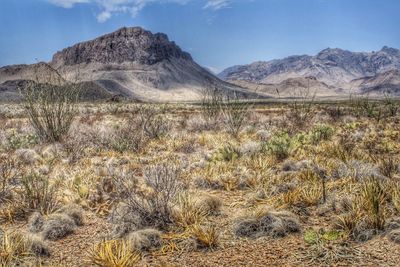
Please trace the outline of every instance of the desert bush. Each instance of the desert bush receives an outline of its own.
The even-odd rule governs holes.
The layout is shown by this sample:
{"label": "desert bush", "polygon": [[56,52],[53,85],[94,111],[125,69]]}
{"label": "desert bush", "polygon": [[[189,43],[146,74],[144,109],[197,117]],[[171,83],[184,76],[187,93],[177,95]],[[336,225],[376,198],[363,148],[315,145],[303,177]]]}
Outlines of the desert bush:
{"label": "desert bush", "polygon": [[191,229],[191,236],[196,240],[198,249],[199,248],[212,248],[210,249],[217,247],[219,244],[219,237],[220,235],[216,227],[212,225],[207,225],[203,226],[199,225],[194,225]]}
{"label": "desert bush", "polygon": [[58,210],[57,209],[57,213],[61,213],[66,215],[73,219],[73,220],[77,226],[81,226],[84,225],[84,216],[82,208],[79,205],[75,204],[71,203],[73,204],[69,204],[65,205]]}
{"label": "desert bush", "polygon": [[296,162],[290,159],[287,160],[285,160],[282,164],[282,168],[281,166],[282,171],[289,172],[295,172],[308,169],[310,164],[308,161],[302,161]]}
{"label": "desert bush", "polygon": [[384,104],[386,111],[386,116],[389,117],[394,117],[398,114],[399,108],[399,102],[395,100],[393,96],[388,92],[384,92]]}
{"label": "desert bush", "polygon": [[18,162],[14,159],[5,155],[0,155],[0,205],[3,203],[12,199],[12,182],[21,174],[21,170]]}
{"label": "desert bush", "polygon": [[270,138],[270,139],[266,144],[266,145],[265,149],[275,156],[278,160],[282,160],[287,158],[290,154],[293,147],[293,142],[288,133],[284,132],[279,132]]}
{"label": "desert bush", "polygon": [[72,123],[76,110],[76,104],[80,90],[78,84],[67,81],[54,69],[50,66],[46,64],[47,71],[37,72],[34,81],[28,82],[26,87],[21,90],[24,101],[25,107],[31,123],[41,141],[50,142],[56,142],[61,141],[62,137],[67,134]]}
{"label": "desert bush", "polygon": [[344,115],[344,111],[343,107],[338,104],[335,104],[337,105],[327,107],[325,108],[325,112],[327,113],[332,120],[336,122],[337,121]]}
{"label": "desert bush", "polygon": [[247,156],[253,156],[260,152],[262,147],[261,147],[260,143],[252,141],[250,141],[241,145],[238,150],[239,150],[240,154],[240,155]]}
{"label": "desert bush", "polygon": [[212,189],[216,190],[224,188],[223,187],[218,179],[207,175],[208,176],[204,176],[196,177],[194,181],[196,188],[207,189]]}
{"label": "desert bush", "polygon": [[313,206],[319,204],[323,199],[323,189],[320,182],[315,181],[311,181],[313,182],[308,182],[299,190],[300,192],[299,198],[300,198],[301,203],[307,206]]}
{"label": "desert bush", "polygon": [[315,102],[316,92],[312,92],[311,88],[309,87],[303,90],[299,89],[293,91],[292,96],[293,100],[289,102],[289,112],[286,116],[292,127],[301,129],[305,127],[312,119],[314,115],[313,110],[314,105],[315,107]]}
{"label": "desert bush", "polygon": [[355,114],[358,114],[358,116],[366,116],[366,117],[374,119],[379,122],[385,115],[385,109],[384,105],[380,102],[379,101],[370,99],[368,95],[364,95],[366,96],[360,96],[352,100],[353,106],[353,110],[355,110]]}
{"label": "desert bush", "polygon": [[319,124],[313,128],[309,134],[311,143],[313,144],[317,144],[321,141],[324,140],[328,140],[332,137],[334,133],[334,129],[330,126],[325,124]]}
{"label": "desert bush", "polygon": [[50,250],[48,246],[42,237],[36,235],[28,234],[30,235],[26,235],[26,239],[30,248],[30,251],[36,256],[40,257],[44,256],[45,257],[49,257],[50,255]]}
{"label": "desert bush", "polygon": [[173,213],[175,223],[184,228],[188,228],[188,227],[202,222],[208,214],[206,209],[200,208],[198,204],[197,199],[187,192],[184,192],[178,196],[177,202],[177,206]]}
{"label": "desert bush", "polygon": [[148,228],[149,229],[144,229],[129,233],[126,239],[131,246],[132,251],[138,250],[139,251],[150,251],[156,249],[157,249],[162,246],[161,232],[157,230]]}
{"label": "desert bush", "polygon": [[255,238],[263,236],[280,237],[286,236],[291,233],[300,232],[300,225],[296,217],[292,213],[285,211],[270,211],[266,210],[268,211],[263,211],[255,215],[248,217],[240,218],[235,222],[234,231],[235,235],[241,237],[251,237]]}
{"label": "desert bush", "polygon": [[348,245],[344,242],[324,242],[324,240],[317,240],[317,241],[307,246],[307,248],[300,253],[299,258],[302,262],[307,262],[312,265],[333,266],[344,264],[345,265],[353,265],[358,262],[361,255],[361,252],[357,249]]}
{"label": "desert bush", "polygon": [[58,197],[57,195],[59,191],[61,185],[61,181],[57,180],[51,183],[49,177],[41,175],[34,173],[33,173],[22,176],[21,183],[21,191],[19,191],[20,198],[22,199],[25,206],[30,209],[35,210],[39,210],[41,213],[48,214],[57,209],[59,205]]}
{"label": "desert bush", "polygon": [[144,227],[141,219],[138,214],[131,210],[131,208],[126,204],[121,202],[116,205],[112,210],[109,217],[109,221],[112,225],[111,234],[110,232],[110,237],[115,238],[122,238],[131,232],[135,231]]}
{"label": "desert bush", "polygon": [[203,211],[208,215],[217,215],[221,212],[220,211],[222,204],[222,200],[219,198],[215,196],[209,195],[204,195],[200,197],[199,197],[195,204],[198,210],[202,210]]}
{"label": "desert bush", "polygon": [[141,257],[140,252],[136,251],[132,251],[129,243],[125,241],[121,240],[111,240],[107,241],[103,241],[95,245],[90,249],[88,259],[88,264],[98,266],[108,266],[129,267],[134,266],[140,261]]}
{"label": "desert bush", "polygon": [[399,171],[398,169],[398,165],[397,161],[393,158],[393,155],[388,155],[390,156],[383,156],[378,159],[378,166],[380,173],[386,177],[391,178]]}
{"label": "desert bush", "polygon": [[369,222],[373,228],[381,231],[384,227],[386,215],[385,207],[385,203],[387,199],[387,196],[384,188],[382,184],[378,179],[374,178],[370,178],[363,183],[362,191],[361,196],[362,206],[364,210],[368,224]]}
{"label": "desert bush", "polygon": [[40,260],[35,257],[49,256],[49,250],[46,244],[39,237],[26,235],[20,232],[5,232],[0,235],[0,266],[27,266],[27,264],[36,262],[36,264],[40,265]]}
{"label": "desert bush", "polygon": [[14,130],[13,130],[8,133],[7,138],[7,148],[12,149],[28,148],[38,144],[38,138],[36,134],[28,133],[18,133]]}
{"label": "desert bush", "polygon": [[398,183],[394,183],[392,186],[390,191],[391,195],[391,201],[394,208],[399,214],[400,212],[400,184]]}
{"label": "desert bush", "polygon": [[[147,142],[148,137],[145,134],[145,133],[141,127],[132,117],[123,125],[117,128],[112,139],[110,144],[111,148],[119,152],[129,151],[138,152],[142,149]],[[157,128],[150,128],[153,130],[150,130],[151,134],[146,134],[150,137],[157,137],[162,135],[161,131],[165,131]]]}
{"label": "desert bush", "polygon": [[350,177],[354,179],[356,181],[363,181],[371,177],[382,178],[384,178],[380,174],[378,168],[372,164],[357,160],[350,160],[346,163],[340,162],[338,165],[333,171],[332,173],[332,177],[336,179],[341,179]]}
{"label": "desert bush", "polygon": [[340,214],[337,218],[336,224],[338,228],[344,230],[354,239],[361,242],[366,241],[370,239],[385,228],[385,221],[389,213],[387,205],[389,196],[383,182],[375,178],[371,177],[363,181],[361,185],[361,191],[358,192],[354,200],[344,213]]}
{"label": "desert bush", "polygon": [[238,96],[235,95],[232,100],[229,98],[221,104],[221,112],[223,119],[224,124],[229,134],[236,138],[238,137],[240,132],[243,128],[246,122],[246,118],[247,118],[250,110],[253,105],[251,102],[241,101]]}
{"label": "desert bush", "polygon": [[141,105],[138,110],[139,118],[139,123],[140,127],[143,131],[146,136],[151,139],[156,139],[162,137],[166,135],[170,132],[171,125],[165,114],[166,112],[166,106],[159,107],[151,105]]}
{"label": "desert bush", "polygon": [[400,229],[400,217],[392,217],[388,219],[387,219],[385,223],[385,225],[384,227],[386,231],[388,231],[396,229]]}
{"label": "desert bush", "polygon": [[230,143],[227,144],[217,150],[213,155],[211,159],[213,161],[227,161],[227,162],[236,160],[240,156],[240,152],[238,148],[234,145]]}
{"label": "desert bush", "polygon": [[400,244],[400,229],[395,229],[391,231],[388,234],[389,241],[390,240],[398,244]]}
{"label": "desert bush", "polygon": [[209,88],[204,88],[201,93],[202,93],[201,102],[201,107],[200,111],[203,118],[206,122],[213,122],[219,118],[221,111],[221,107],[223,99],[223,95],[222,91],[215,87],[214,88],[208,87]]}
{"label": "desert bush", "polygon": [[180,180],[180,170],[178,166],[172,163],[164,162],[157,165],[154,165],[144,168],[144,178],[145,186],[148,190],[145,192],[139,188],[135,182],[132,183],[132,177],[126,177],[117,181],[117,189],[122,202],[126,204],[127,209],[126,212],[136,215],[140,221],[140,225],[145,226],[165,228],[168,224],[172,223],[172,209],[174,205],[174,201],[183,188],[183,184]]}
{"label": "desert bush", "polygon": [[34,219],[30,220],[32,224],[29,228],[38,232],[40,232],[44,239],[57,240],[66,236],[74,232],[76,228],[75,220],[69,216],[65,214],[61,213],[55,213],[50,215],[46,219],[42,219],[36,214]]}

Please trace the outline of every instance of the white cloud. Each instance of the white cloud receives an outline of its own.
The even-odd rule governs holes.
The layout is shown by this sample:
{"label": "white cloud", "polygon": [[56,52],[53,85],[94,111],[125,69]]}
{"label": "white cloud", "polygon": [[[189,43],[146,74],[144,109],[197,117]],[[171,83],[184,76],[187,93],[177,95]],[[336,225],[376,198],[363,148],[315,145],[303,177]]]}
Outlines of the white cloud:
{"label": "white cloud", "polygon": [[[97,15],[97,20],[100,22],[104,22],[111,18],[113,14],[120,13],[130,13],[133,17],[137,15],[141,10],[149,4],[154,3],[168,3],[185,4],[191,1],[199,1],[197,0],[47,0],[51,3],[65,8],[71,8],[77,4],[92,4],[96,5],[100,8],[100,12]],[[229,6],[232,0],[200,0],[203,1],[207,1],[203,8],[205,9],[218,10]]]}
{"label": "white cloud", "polygon": [[208,0],[204,7],[204,9],[207,9],[218,10],[222,8],[228,8],[231,3],[231,1],[229,0]]}
{"label": "white cloud", "polygon": [[72,8],[75,4],[82,3],[88,3],[91,1],[89,0],[49,0],[50,2],[56,5],[66,8]]}
{"label": "white cloud", "polygon": [[173,3],[184,4],[192,0],[47,0],[51,3],[65,8],[72,8],[76,4],[84,3],[89,4],[94,4],[100,7],[101,11],[97,16],[97,20],[100,22],[104,22],[111,18],[113,14],[118,13],[129,13],[133,16],[135,16],[147,5],[151,3]]}
{"label": "white cloud", "polygon": [[104,22],[108,20],[110,17],[111,19],[112,14],[111,13],[107,11],[104,11],[100,13],[97,16],[97,20],[100,22]]}

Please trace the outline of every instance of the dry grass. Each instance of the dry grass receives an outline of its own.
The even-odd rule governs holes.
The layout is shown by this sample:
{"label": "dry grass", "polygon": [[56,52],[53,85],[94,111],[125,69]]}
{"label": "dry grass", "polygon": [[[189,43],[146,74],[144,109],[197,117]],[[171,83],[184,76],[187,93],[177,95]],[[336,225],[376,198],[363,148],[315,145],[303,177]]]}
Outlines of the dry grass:
{"label": "dry grass", "polygon": [[[79,112],[65,141],[54,145],[32,142],[25,137],[35,134],[22,112],[16,117],[8,115],[4,118],[5,130],[0,129],[0,219],[6,230],[18,227],[49,239],[51,256],[43,261],[49,266],[60,260],[62,254],[72,258],[65,266],[75,266],[86,254],[89,265],[106,266],[144,266],[165,260],[191,266],[215,264],[216,260],[225,258],[263,256],[261,264],[268,265],[270,259],[263,254],[273,250],[280,266],[294,263],[280,254],[288,250],[295,256],[303,247],[302,229],[338,229],[341,233],[340,241],[349,245],[323,242],[306,246],[306,253],[299,258],[301,264],[335,265],[342,260],[347,264],[366,263],[355,246],[377,249],[377,245],[363,242],[374,237],[379,241],[398,242],[398,231],[389,227],[387,222],[400,215],[399,170],[400,152],[398,118],[392,118],[352,117],[348,108],[329,110],[330,105],[313,106],[303,114],[311,115],[299,125],[287,124],[294,119],[285,117],[290,105],[254,105],[236,119],[231,117],[230,126],[224,128],[223,112],[213,109],[201,110],[196,106],[187,105],[95,104],[88,103],[79,105]],[[17,240],[6,242],[8,259],[23,261],[33,256]],[[257,246],[265,247],[265,251],[250,249]],[[219,115],[206,119],[208,112]],[[52,147],[57,147],[57,153],[53,153]],[[239,254],[242,249],[249,255]],[[324,119],[331,116],[328,124]]]}
{"label": "dry grass", "polygon": [[127,242],[119,240],[111,240],[109,241],[103,241],[97,244],[89,251],[88,260],[88,264],[92,264],[96,266],[107,266],[130,267],[136,265],[139,261],[141,257],[140,253],[136,251],[132,251],[130,246]]}

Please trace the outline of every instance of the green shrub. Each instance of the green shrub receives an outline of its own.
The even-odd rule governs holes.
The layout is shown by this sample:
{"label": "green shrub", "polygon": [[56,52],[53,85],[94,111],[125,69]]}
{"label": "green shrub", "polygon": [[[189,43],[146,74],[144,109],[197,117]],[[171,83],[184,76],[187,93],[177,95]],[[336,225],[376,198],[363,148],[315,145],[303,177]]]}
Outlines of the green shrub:
{"label": "green shrub", "polygon": [[239,158],[240,154],[239,150],[235,146],[231,144],[228,144],[218,150],[213,156],[212,159],[212,161],[232,161],[238,158]]}
{"label": "green shrub", "polygon": [[284,132],[280,132],[280,133],[275,134],[269,141],[266,145],[266,149],[279,160],[283,160],[289,156],[293,147],[293,141],[288,134],[288,133]]}
{"label": "green shrub", "polygon": [[27,148],[35,145],[38,144],[38,136],[35,134],[26,134],[18,133],[14,130],[13,129],[7,137],[7,144],[8,148],[13,149]]}
{"label": "green shrub", "polygon": [[319,124],[310,131],[309,135],[310,141],[312,144],[316,144],[323,140],[328,140],[332,137],[334,133],[334,129],[330,126],[325,124]]}

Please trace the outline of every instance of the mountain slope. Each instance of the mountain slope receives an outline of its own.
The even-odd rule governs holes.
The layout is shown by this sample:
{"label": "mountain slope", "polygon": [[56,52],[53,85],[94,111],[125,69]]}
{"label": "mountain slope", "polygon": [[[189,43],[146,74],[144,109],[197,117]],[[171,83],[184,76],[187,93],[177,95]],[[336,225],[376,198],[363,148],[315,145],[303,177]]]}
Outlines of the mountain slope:
{"label": "mountain slope", "polygon": [[308,94],[312,95],[315,93],[321,97],[335,97],[340,95],[344,93],[342,90],[335,88],[317,80],[315,77],[300,77],[296,78],[289,78],[279,83],[274,84],[258,83],[240,80],[229,80],[229,82],[248,89],[253,92],[255,92],[272,97],[278,97],[289,98],[308,93]]}
{"label": "mountain slope", "polygon": [[[105,89],[112,95],[120,95],[145,101],[185,101],[198,100],[204,87],[216,87],[227,92],[239,92],[243,94],[248,93],[242,88],[222,81],[194,62],[190,54],[183,51],[173,42],[171,42],[165,34],[159,33],[154,34],[139,27],[122,28],[112,33],[101,36],[93,40],[76,44],[56,53],[49,65],[56,70],[66,79],[82,82],[91,82],[97,85],[97,90]],[[31,65],[17,65],[0,68],[0,84],[12,80],[28,80],[34,78],[36,72],[47,71],[43,65],[35,64]]]}

